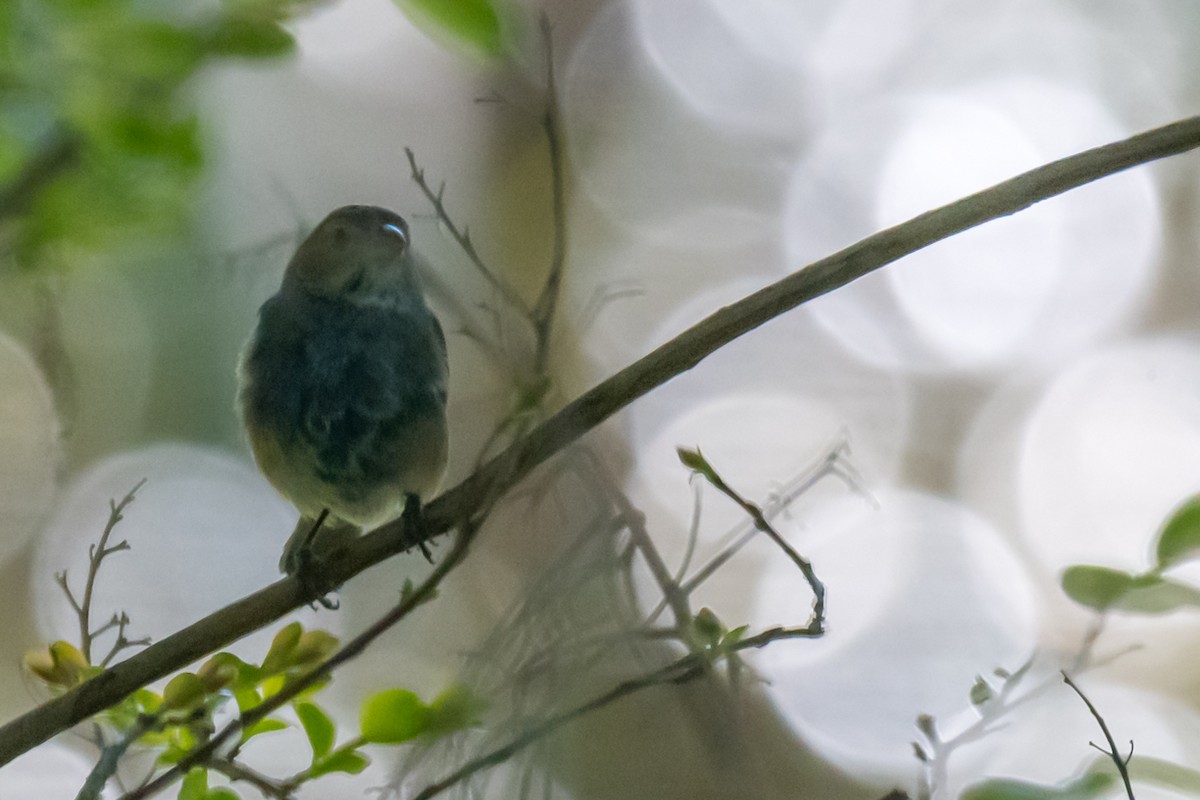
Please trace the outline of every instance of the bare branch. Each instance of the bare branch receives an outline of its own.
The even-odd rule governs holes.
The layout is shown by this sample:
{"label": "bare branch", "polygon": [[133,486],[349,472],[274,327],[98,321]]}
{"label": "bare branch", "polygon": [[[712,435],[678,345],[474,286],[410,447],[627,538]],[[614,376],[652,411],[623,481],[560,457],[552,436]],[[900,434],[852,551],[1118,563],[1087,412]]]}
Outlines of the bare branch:
{"label": "bare branch", "polygon": [[1070,677],[1065,670],[1061,674],[1064,682],[1079,696],[1099,725],[1108,743],[1108,751],[1092,742],[1088,743],[1093,747],[1110,758],[1115,765],[1122,779],[1129,800],[1135,800],[1128,768],[1128,763],[1133,754],[1133,743],[1131,739],[1129,756],[1125,758],[1121,757],[1114,739],[1105,721],[1094,705],[1084,693]]}

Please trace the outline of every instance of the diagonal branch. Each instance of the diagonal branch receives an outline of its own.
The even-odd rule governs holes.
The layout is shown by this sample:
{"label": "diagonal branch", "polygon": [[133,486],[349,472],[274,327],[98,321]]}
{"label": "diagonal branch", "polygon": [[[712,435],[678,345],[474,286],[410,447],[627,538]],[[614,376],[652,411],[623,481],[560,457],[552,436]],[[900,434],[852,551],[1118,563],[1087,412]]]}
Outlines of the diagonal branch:
{"label": "diagonal branch", "polygon": [[[513,486],[540,464],[632,402],[700,362],[717,349],[779,315],[933,243],[993,219],[1010,215],[1045,199],[1137,165],[1200,147],[1200,117],[1193,117],[1051,163],[866,238],[716,312],[585,393],[428,506],[424,525],[429,536],[443,533],[496,493]],[[271,622],[309,601],[297,580],[288,577],[262,589],[161,640],[99,676],[0,727],[0,765],[123,698],[127,694]],[[355,541],[328,564],[330,579],[340,584],[411,544],[399,519]]]}

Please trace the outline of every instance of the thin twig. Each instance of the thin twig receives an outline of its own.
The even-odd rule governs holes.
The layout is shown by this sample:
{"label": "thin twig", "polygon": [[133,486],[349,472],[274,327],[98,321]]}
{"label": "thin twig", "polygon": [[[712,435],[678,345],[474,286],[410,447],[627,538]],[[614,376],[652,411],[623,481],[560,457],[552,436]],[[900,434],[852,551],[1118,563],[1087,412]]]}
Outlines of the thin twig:
{"label": "thin twig", "polygon": [[561,285],[566,261],[567,237],[565,198],[565,171],[555,76],[552,29],[548,14],[543,11],[539,18],[545,54],[546,102],[542,123],[549,153],[553,231],[552,255],[547,279],[533,311],[533,319],[536,335],[534,375],[545,374],[548,363],[552,328],[561,291]]}
{"label": "thin twig", "polygon": [[[69,587],[67,574],[65,570],[55,575],[56,580],[64,592],[78,619],[81,653],[88,664],[92,663],[92,647],[95,637],[116,626],[120,626],[119,643],[123,640],[124,624],[129,621],[123,612],[120,618],[114,616],[109,623],[95,630],[91,629],[91,611],[97,575],[105,558],[117,552],[130,549],[128,542],[123,540],[112,547],[107,546],[109,539],[116,526],[123,518],[123,512],[134,499],[136,493],[147,481],[144,477],[118,502],[110,500],[110,514],[98,543],[89,547],[89,565],[82,599],[78,601]],[[102,665],[106,663],[116,653],[110,653]]]}
{"label": "thin twig", "polygon": [[214,770],[233,780],[248,783],[266,797],[278,800],[295,800],[294,787],[285,782],[277,781],[233,759],[219,758],[214,758],[204,762],[201,766]]}
{"label": "thin twig", "polygon": [[[1129,138],[1052,162],[864,239],[719,310],[577,398],[425,509],[425,533],[428,538],[445,532],[496,493],[508,490],[543,462],[622,409],[674,377],[694,367],[713,352],[773,318],[931,244],[988,221],[1015,213],[1036,203],[1111,174],[1200,146],[1200,117],[1191,117]],[[117,701],[138,688],[167,675],[304,605],[309,600],[298,580],[286,577],[167,637],[85,683],[0,727],[0,765]],[[391,522],[351,543],[327,563],[330,578],[340,584],[412,544],[402,521]]]}
{"label": "thin twig", "polygon": [[[645,675],[624,681],[589,701],[545,720],[516,737],[507,744],[497,748],[467,763],[444,778],[428,786],[416,795],[412,800],[428,800],[484,769],[502,763],[519,751],[584,715],[644,689],[670,684],[679,685],[707,674],[711,665],[707,653],[693,652]],[[726,657],[742,650],[760,648],[774,641],[811,635],[804,629],[792,629],[779,627],[768,630],[730,645]]]}
{"label": "thin twig", "polygon": [[445,208],[443,201],[443,186],[435,193],[426,181],[423,169],[418,166],[411,148],[405,146],[404,151],[409,163],[412,178],[432,206],[440,222],[467,257],[485,279],[502,298],[527,320],[532,320],[533,312],[521,297],[504,281],[495,274],[483,261],[476,250],[470,236],[468,229],[459,229]]}
{"label": "thin twig", "polygon": [[105,786],[110,778],[115,774],[121,758],[131,745],[158,724],[158,719],[151,715],[143,715],[138,718],[130,729],[124,732],[118,740],[109,746],[99,742],[101,749],[100,756],[77,795],[75,800],[99,800]]}
{"label": "thin twig", "polygon": [[1108,751],[1092,743],[1088,743],[1109,757],[1115,765],[1122,779],[1129,800],[1135,800],[1128,768],[1128,763],[1133,754],[1133,742],[1130,740],[1130,753],[1128,757],[1122,758],[1118,751],[1115,741],[1105,721],[1094,705],[1084,693],[1070,677],[1066,671],[1062,671],[1061,674],[1064,682],[1079,696],[1099,725],[1109,745]]}
{"label": "thin twig", "polygon": [[799,569],[808,583],[813,594],[811,625],[817,629],[823,629],[825,598],[825,587],[816,574],[810,561],[798,553],[776,530],[767,519],[760,507],[750,502],[725,482],[710,464],[701,474],[715,488],[734,502],[752,519],[756,528],[770,538],[789,558]]}
{"label": "thin twig", "polygon": [[647,688],[668,684],[681,684],[705,674],[704,658],[694,654],[683,657],[651,674],[622,682],[603,694],[583,704],[550,718],[521,734],[508,743],[472,760],[442,779],[426,787],[414,796],[413,800],[429,800],[480,771],[504,762],[516,753],[553,732],[564,725],[590,712],[608,705],[622,698]]}

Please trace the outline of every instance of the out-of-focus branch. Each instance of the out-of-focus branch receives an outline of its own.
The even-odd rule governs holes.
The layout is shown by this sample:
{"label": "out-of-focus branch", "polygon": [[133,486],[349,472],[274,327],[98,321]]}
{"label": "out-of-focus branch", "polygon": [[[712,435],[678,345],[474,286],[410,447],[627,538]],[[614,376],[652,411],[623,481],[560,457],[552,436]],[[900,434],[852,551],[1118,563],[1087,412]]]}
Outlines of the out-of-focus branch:
{"label": "out-of-focus branch", "polygon": [[[1192,117],[1130,138],[1056,161],[866,238],[736,302],[717,311],[576,399],[426,508],[424,527],[426,536],[440,535],[528,475],[530,471],[626,406],[677,375],[692,368],[717,349],[779,315],[933,243],[993,219],[1010,215],[1045,199],[1134,166],[1200,147],[1200,117]],[[163,677],[261,627],[309,601],[298,580],[289,577],[264,588],[167,637],[93,679],[0,727],[0,765],[116,702],[134,690]],[[329,561],[328,572],[333,583],[344,583],[360,572],[414,544],[402,521],[396,520],[359,539]]]}
{"label": "out-of-focus branch", "polygon": [[62,129],[55,129],[45,140],[12,181],[0,188],[0,220],[21,214],[28,210],[32,200],[39,191],[78,161],[82,148],[82,139],[76,133]]}

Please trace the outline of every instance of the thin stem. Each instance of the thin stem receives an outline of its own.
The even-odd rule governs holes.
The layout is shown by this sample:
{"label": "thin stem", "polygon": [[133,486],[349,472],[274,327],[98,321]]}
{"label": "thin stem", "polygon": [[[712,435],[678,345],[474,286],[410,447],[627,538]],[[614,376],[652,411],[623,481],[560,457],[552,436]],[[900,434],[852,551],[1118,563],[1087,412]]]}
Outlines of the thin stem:
{"label": "thin stem", "polygon": [[110,745],[102,746],[100,756],[77,795],[75,800],[99,800],[106,784],[111,776],[115,774],[121,758],[131,745],[143,735],[155,727],[158,721],[154,716],[145,715],[138,718],[132,727],[122,735],[120,739]]}
{"label": "thin stem", "polygon": [[[696,366],[715,350],[781,314],[935,242],[988,221],[1010,215],[1040,201],[1139,164],[1177,154],[1200,146],[1200,117],[1192,117],[1045,165],[985,190],[868,237],[714,313],[577,398],[424,509],[426,537],[442,534],[489,499],[509,489],[543,462],[622,409],[670,379]],[[138,688],[163,677],[269,623],[308,602],[303,588],[295,578],[285,578],[220,610],[167,637],[85,683],[0,727],[0,766],[43,741],[107,707]],[[331,559],[327,566],[330,579],[341,583],[411,545],[403,521],[396,521],[357,539]]]}
{"label": "thin stem", "polygon": [[80,649],[87,663],[92,664],[92,647],[95,637],[119,624],[122,635],[128,618],[123,614],[96,630],[91,629],[91,613],[96,579],[103,561],[108,556],[119,551],[131,549],[125,540],[109,548],[108,542],[115,527],[123,518],[124,509],[134,500],[135,493],[147,482],[144,477],[118,502],[110,501],[110,514],[98,543],[89,547],[89,564],[82,600],[77,601],[68,584],[66,571],[59,573],[56,578],[77,616],[80,636]]}
{"label": "thin stem", "polygon": [[248,783],[266,797],[276,800],[294,800],[295,796],[291,785],[287,782],[279,782],[233,759],[214,758],[203,763],[204,767],[217,771],[232,780]]}
{"label": "thin stem", "polygon": [[542,125],[547,142],[550,166],[553,232],[552,255],[546,283],[533,310],[533,319],[536,332],[534,375],[546,374],[552,328],[561,291],[561,284],[566,261],[567,233],[565,199],[565,173],[556,84],[551,22],[544,10],[540,16],[540,25],[545,52],[546,102]]}
{"label": "thin stem", "polygon": [[[472,760],[444,778],[428,786],[416,795],[412,800],[429,800],[480,771],[504,762],[516,753],[576,719],[639,691],[656,686],[685,683],[707,674],[711,665],[706,654],[693,652],[645,675],[619,683],[611,689],[587,702],[547,719],[516,737],[508,743]],[[774,628],[743,640],[729,648],[729,654],[746,649],[762,647],[773,641],[805,635],[805,629]]]}
{"label": "thin stem", "polygon": [[723,478],[710,466],[702,474],[708,482],[742,508],[753,521],[756,528],[770,538],[789,558],[799,569],[808,583],[813,594],[812,615],[811,624],[818,629],[823,628],[825,599],[825,587],[816,574],[809,560],[799,554],[774,528],[758,506],[750,502],[725,482]]}
{"label": "thin stem", "polygon": [[406,146],[404,151],[409,163],[412,178],[432,206],[439,220],[478,271],[505,302],[511,306],[523,317],[529,320],[533,320],[533,312],[525,302],[506,282],[501,279],[485,264],[473,245],[468,230],[458,228],[444,206],[442,188],[435,193],[426,181],[423,169],[418,166],[412,149]]}
{"label": "thin stem", "polygon": [[1079,696],[1099,725],[1107,741],[1109,747],[1107,751],[1092,744],[1113,761],[1122,779],[1129,800],[1135,800],[1128,768],[1128,762],[1132,755],[1133,742],[1130,742],[1130,755],[1125,758],[1121,757],[1114,739],[1105,721],[1094,705],[1084,693],[1070,677],[1066,671],[1062,671],[1061,674],[1064,682]]}

